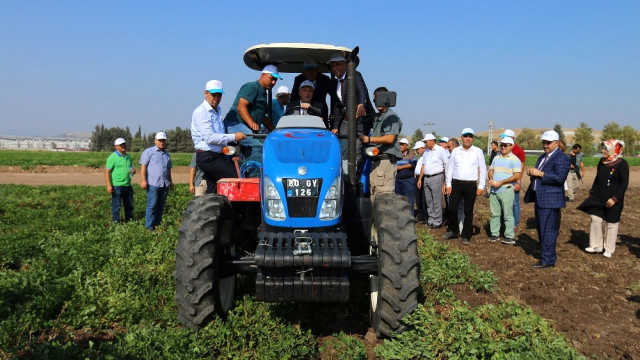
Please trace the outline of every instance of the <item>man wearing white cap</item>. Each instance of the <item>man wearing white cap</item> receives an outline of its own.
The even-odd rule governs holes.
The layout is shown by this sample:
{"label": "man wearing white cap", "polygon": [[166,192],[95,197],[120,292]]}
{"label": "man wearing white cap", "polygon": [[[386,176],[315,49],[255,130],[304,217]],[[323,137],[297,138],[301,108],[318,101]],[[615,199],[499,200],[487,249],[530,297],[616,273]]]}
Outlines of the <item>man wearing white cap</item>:
{"label": "man wearing white cap", "polygon": [[445,171],[447,164],[447,151],[442,147],[436,145],[436,137],[432,134],[427,134],[423,140],[426,146],[426,150],[418,165],[421,169],[417,185],[423,189],[427,208],[427,223],[430,228],[440,228],[443,224],[442,200],[445,187]]}
{"label": "man wearing white cap", "polygon": [[[274,65],[268,65],[264,67],[258,80],[247,83],[242,86],[238,92],[231,108],[225,117],[224,123],[228,133],[232,133],[241,132],[248,135],[259,132],[261,125],[265,126],[267,130],[271,131],[274,127],[271,119],[267,117],[267,90],[273,88],[278,80],[282,79],[276,66]],[[262,146],[263,140],[251,137],[241,140],[240,142],[243,161],[254,161],[261,164],[262,158]],[[259,176],[259,169],[255,169],[249,176]]]}
{"label": "man wearing white cap", "polygon": [[489,242],[495,242],[500,238],[501,214],[504,214],[504,222],[505,226],[503,244],[515,244],[515,223],[513,213],[514,191],[513,186],[515,182],[520,180],[522,171],[519,159],[512,153],[512,149],[514,141],[511,137],[503,137],[500,143],[500,153],[495,156],[489,168],[488,175],[489,180],[487,185],[491,186],[489,200],[490,198],[490,235]]}
{"label": "man wearing white cap", "polygon": [[536,227],[541,249],[540,261],[532,266],[542,269],[555,266],[556,258],[556,245],[561,216],[560,209],[565,207],[564,185],[570,169],[570,159],[558,148],[559,136],[557,132],[551,130],[544,132],[541,138],[544,152],[538,159],[534,168],[527,168],[526,172],[530,177],[530,185],[525,194],[524,199],[525,203],[535,202],[534,208]]}
{"label": "man wearing white cap", "polygon": [[304,81],[308,81],[312,82],[314,86],[313,99],[314,100],[322,104],[321,109],[323,109],[322,118],[328,121],[328,109],[326,101],[326,97],[330,90],[331,80],[328,76],[318,71],[318,65],[316,61],[312,59],[306,59],[303,64],[303,73],[295,77],[291,95],[291,101],[301,100],[299,92],[300,86]]}
{"label": "man wearing white cap", "polygon": [[445,149],[446,150],[449,155],[450,153],[450,151],[448,143],[449,139],[448,137],[444,136],[442,136],[439,140],[438,145]]}
{"label": "man wearing white cap", "polygon": [[279,120],[285,113],[285,107],[290,101],[291,95],[288,88],[285,86],[279,86],[276,92],[275,99],[272,99],[272,122],[274,127],[276,127]]}
{"label": "man wearing white cap", "polygon": [[143,151],[139,162],[141,166],[141,187],[147,190],[147,198],[146,217],[145,227],[149,230],[154,230],[161,222],[164,207],[169,190],[173,190],[174,186],[172,181],[171,170],[172,166],[169,154],[165,149],[165,145],[167,137],[166,133],[161,131],[155,134],[155,146],[149,147]]}
{"label": "man wearing white cap", "polygon": [[466,128],[461,131],[462,145],[453,150],[448,161],[446,175],[446,194],[450,195],[448,231],[442,237],[446,239],[451,239],[457,237],[459,232],[458,218],[457,213],[460,200],[464,198],[464,220],[461,234],[462,238],[462,244],[468,245],[472,234],[473,214],[475,201],[476,197],[483,193],[487,175],[487,171],[483,151],[477,147],[472,145],[474,136],[474,131],[470,128]]}
{"label": "man wearing white cap", "polygon": [[414,176],[414,172],[417,162],[414,152],[409,150],[409,142],[407,138],[403,138],[398,141],[398,144],[403,158],[396,163],[397,169],[395,191],[398,194],[406,197],[413,211],[414,198],[416,183]]}
{"label": "man wearing white cap", "polygon": [[[515,143],[516,133],[510,129],[506,129],[500,136],[502,138],[511,138],[513,141],[512,154],[518,158],[521,163],[521,175],[524,171],[525,157],[525,153],[523,149]],[[521,187],[520,180],[519,180],[514,183],[514,193],[513,212],[515,224],[514,230],[517,232],[519,224],[520,212],[520,204],[519,200]]]}
{"label": "man wearing white cap", "polygon": [[131,185],[131,178],[136,171],[133,167],[130,155],[126,153],[126,140],[123,138],[119,138],[114,141],[115,150],[108,158],[106,162],[105,171],[106,188],[107,192],[111,194],[112,200],[112,219],[114,223],[120,222],[120,212],[121,204],[124,209],[125,221],[130,221],[133,217],[133,189]]}
{"label": "man wearing white cap", "polygon": [[420,184],[423,186],[417,186],[418,182],[420,173],[422,169],[421,165],[419,165],[426,149],[426,144],[422,141],[417,141],[414,146],[413,149],[419,157],[417,160],[416,166],[414,170],[414,176],[416,184],[414,189],[415,195],[414,195],[416,207],[415,218],[416,222],[427,223],[427,208],[425,196],[423,189],[424,183]]}
{"label": "man wearing white cap", "polygon": [[204,101],[193,111],[191,125],[191,134],[195,150],[196,166],[192,167],[201,170],[207,183],[207,193],[216,193],[217,181],[222,178],[234,178],[238,176],[234,166],[226,157],[222,152],[223,147],[227,146],[229,142],[239,141],[245,138],[245,134],[239,131],[234,134],[226,134],[222,119],[220,103],[224,92],[222,83],[217,80],[211,80],[206,83],[204,93]]}
{"label": "man wearing white cap", "polygon": [[[348,121],[346,111],[346,98],[348,84],[346,80],[347,76],[347,62],[343,55],[339,54],[335,54],[330,58],[329,63],[332,73],[335,78],[332,81],[329,94],[331,95],[331,113],[333,118],[330,122],[333,133],[344,136],[348,134]],[[356,71],[355,81],[356,87],[356,111],[357,131],[358,135],[368,134],[371,127],[371,120],[364,117],[368,114],[373,114],[375,111],[369,97],[368,90],[361,73]],[[340,139],[343,156],[343,160],[347,158],[347,139]],[[357,151],[359,154],[359,145]]]}
{"label": "man wearing white cap", "polygon": [[296,100],[292,100],[287,106],[285,113],[287,115],[312,115],[322,117],[328,129],[328,120],[322,115],[326,113],[326,109],[323,109],[323,104],[313,99],[314,89],[314,85],[312,81],[305,80],[300,84],[298,93],[300,97]]}

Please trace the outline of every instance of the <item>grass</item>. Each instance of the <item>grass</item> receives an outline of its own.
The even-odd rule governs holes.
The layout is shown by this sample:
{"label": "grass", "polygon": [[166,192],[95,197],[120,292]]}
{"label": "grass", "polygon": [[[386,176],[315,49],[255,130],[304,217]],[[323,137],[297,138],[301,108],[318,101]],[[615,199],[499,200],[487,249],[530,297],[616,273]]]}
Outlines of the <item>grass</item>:
{"label": "grass", "polygon": [[[82,166],[96,168],[104,167],[110,152],[62,152],[40,151],[12,150],[0,150],[0,166],[18,166],[26,170],[34,168],[41,165],[52,166]],[[173,166],[187,166],[190,164],[192,153],[170,153]],[[137,165],[140,158],[141,153],[137,152],[128,154],[132,157],[133,163]]]}
{"label": "grass", "polygon": [[[102,187],[0,185],[0,292],[0,358],[49,359],[87,358],[96,359],[189,359],[212,358],[311,359],[320,357],[336,359],[363,359],[366,355],[360,338],[337,331],[326,333],[343,313],[353,313],[354,326],[366,332],[368,320],[366,296],[356,297],[349,305],[303,304],[274,304],[255,302],[249,291],[240,291],[232,311],[226,319],[217,318],[197,334],[180,326],[176,320],[173,277],[178,227],[183,209],[190,197],[186,185],[178,185],[169,196],[162,225],[153,233],[147,232],[143,226],[145,192],[134,185],[135,221],[123,224],[111,225],[109,198]],[[481,271],[466,256],[433,239],[427,231],[419,232],[421,266],[422,301],[417,310],[406,320],[411,329],[377,347],[375,352],[381,359],[415,358],[577,358],[577,353],[546,322],[526,307],[513,303],[472,307],[457,300],[450,286],[463,283],[477,291],[494,291],[497,281],[491,272]],[[250,279],[245,278],[246,287],[251,288]]]}

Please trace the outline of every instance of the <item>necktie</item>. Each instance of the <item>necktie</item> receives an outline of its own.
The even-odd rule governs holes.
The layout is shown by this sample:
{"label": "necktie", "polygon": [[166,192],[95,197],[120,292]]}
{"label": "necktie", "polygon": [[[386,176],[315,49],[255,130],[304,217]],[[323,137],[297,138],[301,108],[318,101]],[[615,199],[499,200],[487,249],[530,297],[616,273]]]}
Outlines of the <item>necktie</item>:
{"label": "necktie", "polygon": [[345,101],[345,96],[346,92],[344,79],[340,79],[341,93],[341,99],[344,103]]}
{"label": "necktie", "polygon": [[[542,160],[539,165],[538,168],[539,170],[542,169],[542,168],[549,156],[548,153]],[[540,180],[540,179],[538,176],[535,180],[534,178],[534,188],[533,190],[535,191],[537,187]]]}
{"label": "necktie", "polygon": [[538,169],[541,169],[545,163],[549,156],[548,153],[542,160],[538,167]]}

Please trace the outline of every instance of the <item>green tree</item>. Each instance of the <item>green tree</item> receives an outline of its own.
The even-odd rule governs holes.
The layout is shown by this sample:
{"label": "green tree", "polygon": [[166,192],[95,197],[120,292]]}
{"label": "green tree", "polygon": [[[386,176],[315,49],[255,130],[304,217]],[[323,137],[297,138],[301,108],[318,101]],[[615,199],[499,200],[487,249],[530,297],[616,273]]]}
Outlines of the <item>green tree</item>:
{"label": "green tree", "polygon": [[421,129],[419,128],[417,128],[411,138],[411,147],[412,149],[416,142],[422,140],[424,137],[424,135]]}
{"label": "green tree", "polygon": [[562,125],[560,123],[556,123],[554,126],[553,130],[557,132],[559,135],[559,139],[565,143],[566,145],[566,142],[564,134],[562,129]]}
{"label": "green tree", "polygon": [[614,139],[621,139],[622,137],[622,128],[615,122],[613,121],[606,124],[605,125],[602,131],[601,140]]}
{"label": "green tree", "polygon": [[633,127],[629,125],[625,125],[622,129],[622,133],[621,138],[625,143],[626,147],[624,154],[628,156],[634,156],[638,150],[637,142],[640,138],[640,134]]}
{"label": "green tree", "polygon": [[527,128],[523,128],[520,134],[516,138],[516,143],[522,148],[528,150],[537,150],[542,149],[542,147],[540,139],[540,135],[535,133],[532,129]]}
{"label": "green tree", "polygon": [[579,127],[576,129],[574,137],[574,144],[580,144],[582,147],[582,151],[585,156],[590,156],[596,152],[596,148],[594,143],[593,132],[592,128],[588,126],[585,122],[581,122]]}

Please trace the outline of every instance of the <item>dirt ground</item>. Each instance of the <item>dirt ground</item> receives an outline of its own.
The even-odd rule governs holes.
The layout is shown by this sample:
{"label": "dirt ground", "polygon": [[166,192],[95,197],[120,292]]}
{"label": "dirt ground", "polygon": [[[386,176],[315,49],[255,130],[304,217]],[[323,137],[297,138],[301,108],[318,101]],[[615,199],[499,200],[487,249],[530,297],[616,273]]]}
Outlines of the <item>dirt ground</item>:
{"label": "dirt ground", "polygon": [[[640,359],[640,223],[640,167],[632,168],[629,187],[625,199],[625,207],[619,229],[618,243],[613,257],[608,260],[605,256],[583,252],[588,245],[589,217],[575,208],[586,198],[595,173],[595,168],[588,168],[584,183],[579,191],[575,202],[569,203],[562,213],[561,231],[558,240],[557,251],[558,259],[555,268],[539,270],[531,267],[539,257],[538,239],[536,235],[532,204],[523,204],[516,246],[487,242],[488,222],[489,218],[488,199],[480,197],[476,200],[474,220],[474,235],[469,246],[462,246],[459,239],[449,241],[452,245],[468,255],[481,269],[493,271],[499,280],[499,291],[494,294],[476,293],[463,286],[455,287],[460,298],[474,305],[497,302],[501,300],[513,300],[530,306],[553,324],[555,328],[565,334],[573,346],[585,355],[601,358]],[[104,170],[78,167],[44,166],[25,171],[17,167],[0,167],[0,183],[36,185],[104,185]],[[177,167],[172,171],[175,183],[187,183],[189,173],[189,167]],[[367,346],[369,356],[373,355],[371,348],[376,339],[369,333],[363,340]],[[446,230],[442,228],[432,230],[438,241]],[[529,185],[526,176],[523,180],[524,190]],[[133,180],[139,182],[139,174]]]}

